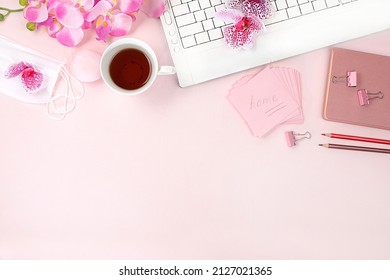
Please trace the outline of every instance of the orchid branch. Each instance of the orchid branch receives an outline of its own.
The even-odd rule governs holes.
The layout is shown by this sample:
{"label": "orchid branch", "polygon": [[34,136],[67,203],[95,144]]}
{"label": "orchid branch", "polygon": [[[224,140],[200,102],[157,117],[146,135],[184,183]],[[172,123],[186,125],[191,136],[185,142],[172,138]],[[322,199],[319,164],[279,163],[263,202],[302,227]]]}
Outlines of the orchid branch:
{"label": "orchid branch", "polygon": [[23,12],[24,18],[28,21],[26,25],[27,29],[33,31],[40,27],[45,28],[50,36],[57,39],[61,44],[68,46],[76,46],[81,42],[84,36],[84,31],[91,28],[95,29],[97,40],[106,42],[109,36],[117,37],[127,35],[130,30],[138,12],[142,11],[150,17],[157,18],[164,12],[166,0],[38,0],[34,1],[28,0],[18,0],[22,8],[16,9],[11,9],[0,6],[0,22],[12,13]]}
{"label": "orchid branch", "polygon": [[15,9],[11,9],[3,7],[0,7],[0,11],[5,11],[5,13],[0,13],[0,21],[4,21],[6,17],[12,13],[22,12],[24,9],[25,8]]}

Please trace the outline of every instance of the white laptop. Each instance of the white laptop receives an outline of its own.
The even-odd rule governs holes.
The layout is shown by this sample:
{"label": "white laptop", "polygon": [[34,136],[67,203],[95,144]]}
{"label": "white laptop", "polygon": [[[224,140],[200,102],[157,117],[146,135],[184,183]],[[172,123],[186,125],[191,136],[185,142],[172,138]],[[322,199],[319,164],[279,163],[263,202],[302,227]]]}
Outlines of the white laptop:
{"label": "white laptop", "polygon": [[267,31],[259,35],[253,48],[249,50],[234,50],[227,46],[222,34],[224,23],[214,18],[215,12],[225,8],[225,0],[167,0],[167,8],[165,13],[161,16],[161,20],[178,77],[180,86],[185,87],[203,82],[233,73],[269,63],[348,40],[370,34],[390,28],[390,0],[270,0],[274,10],[274,16],[264,21]]}

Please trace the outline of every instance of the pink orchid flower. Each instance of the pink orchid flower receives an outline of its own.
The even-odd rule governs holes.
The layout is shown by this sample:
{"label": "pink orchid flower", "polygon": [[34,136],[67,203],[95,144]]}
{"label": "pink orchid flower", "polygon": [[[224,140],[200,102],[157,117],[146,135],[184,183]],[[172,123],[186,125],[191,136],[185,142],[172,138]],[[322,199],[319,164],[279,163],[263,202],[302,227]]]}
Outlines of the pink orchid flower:
{"label": "pink orchid flower", "polygon": [[50,36],[55,38],[62,44],[68,46],[74,46],[80,43],[83,38],[83,32],[82,28],[84,21],[83,12],[91,8],[94,4],[94,0],[29,0],[28,5],[25,10],[24,15],[29,22],[37,23],[37,27],[44,26],[48,28],[48,32]]}
{"label": "pink orchid flower", "polygon": [[97,35],[97,40],[106,42],[108,36],[122,36],[128,34],[135,19],[135,14],[141,10],[151,17],[159,17],[165,10],[165,0],[28,0],[24,12],[24,16],[31,24],[31,30],[41,27],[45,27],[50,36],[57,39],[62,44],[68,46],[76,46],[81,42],[84,36],[84,30],[94,27]]}
{"label": "pink orchid flower", "polygon": [[273,12],[272,7],[269,0],[227,0],[226,5],[227,9],[222,10],[215,14],[216,19],[221,20],[230,25],[226,26],[223,31],[224,37],[228,45],[234,49],[248,49],[253,47],[256,36],[257,35],[265,30],[265,25],[261,20],[272,16]]}
{"label": "pink orchid flower", "polygon": [[[86,17],[87,22],[95,23],[97,37],[97,41],[98,40],[106,42],[107,36],[122,36],[127,34],[131,28],[132,23],[135,18],[134,16],[127,14],[133,11],[132,9],[136,9],[134,12],[138,11],[138,5],[132,6],[131,5],[133,1],[121,1],[119,8],[116,4],[117,1],[109,0],[101,0],[91,9]],[[123,12],[126,11],[127,13]]]}
{"label": "pink orchid flower", "polygon": [[10,66],[8,70],[6,71],[5,76],[6,79],[14,78],[20,75],[22,85],[26,92],[31,93],[36,92],[41,86],[43,82],[44,78],[42,73],[38,70],[34,68],[31,64],[23,62],[21,62]]}
{"label": "pink orchid flower", "polygon": [[38,23],[46,21],[49,15],[48,10],[50,6],[53,1],[47,0],[28,0],[28,4],[24,10],[24,17],[29,21]]}

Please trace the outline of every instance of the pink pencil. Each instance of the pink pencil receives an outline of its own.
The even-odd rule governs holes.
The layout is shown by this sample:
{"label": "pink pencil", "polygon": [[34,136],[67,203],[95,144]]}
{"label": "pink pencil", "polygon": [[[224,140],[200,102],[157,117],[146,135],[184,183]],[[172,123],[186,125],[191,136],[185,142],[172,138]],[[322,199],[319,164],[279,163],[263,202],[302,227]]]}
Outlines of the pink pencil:
{"label": "pink pencil", "polygon": [[357,141],[374,143],[381,144],[385,144],[390,145],[390,140],[373,138],[368,137],[356,136],[348,135],[333,133],[326,133],[322,134],[322,135],[327,137],[340,139]]}
{"label": "pink pencil", "polygon": [[325,148],[336,149],[348,150],[355,151],[373,152],[380,153],[385,153],[390,154],[390,149],[377,148],[367,147],[358,146],[344,145],[328,143],[326,144],[319,144],[319,146],[321,146]]}

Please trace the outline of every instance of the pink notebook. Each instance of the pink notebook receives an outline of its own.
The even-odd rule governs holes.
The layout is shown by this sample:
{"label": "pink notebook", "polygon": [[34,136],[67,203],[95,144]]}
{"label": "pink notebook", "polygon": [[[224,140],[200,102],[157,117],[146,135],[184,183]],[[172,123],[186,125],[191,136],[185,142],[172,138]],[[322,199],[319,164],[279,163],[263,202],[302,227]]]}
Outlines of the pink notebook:
{"label": "pink notebook", "polygon": [[[338,48],[333,48],[330,55],[329,70],[324,103],[323,116],[326,120],[385,129],[390,129],[390,57]],[[374,95],[369,95],[370,100],[368,105],[360,105],[358,94],[360,89],[365,89]],[[348,86],[348,77],[354,79],[354,72],[357,72],[356,87]],[[374,94],[378,92],[383,93],[381,99]],[[349,80],[353,85],[353,80]]]}

